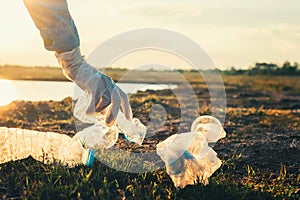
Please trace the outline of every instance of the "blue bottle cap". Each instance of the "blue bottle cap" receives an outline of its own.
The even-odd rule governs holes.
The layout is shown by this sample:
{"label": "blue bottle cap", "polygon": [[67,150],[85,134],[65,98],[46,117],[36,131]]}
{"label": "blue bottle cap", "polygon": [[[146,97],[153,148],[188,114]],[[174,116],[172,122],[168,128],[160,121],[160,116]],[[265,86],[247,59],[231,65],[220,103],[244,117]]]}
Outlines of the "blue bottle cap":
{"label": "blue bottle cap", "polygon": [[185,159],[190,160],[194,159],[194,157],[190,152],[186,150],[184,153],[184,155]]}
{"label": "blue bottle cap", "polygon": [[96,153],[96,150],[89,149],[88,152],[87,160],[86,161],[86,165],[87,167],[91,167],[92,166],[94,161],[94,157]]}

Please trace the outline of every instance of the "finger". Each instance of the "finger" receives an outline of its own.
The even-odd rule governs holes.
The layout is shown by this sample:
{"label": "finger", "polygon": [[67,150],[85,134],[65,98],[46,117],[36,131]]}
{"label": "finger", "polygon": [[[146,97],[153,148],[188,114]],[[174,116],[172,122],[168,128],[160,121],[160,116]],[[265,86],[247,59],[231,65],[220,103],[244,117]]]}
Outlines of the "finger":
{"label": "finger", "polygon": [[91,103],[87,110],[87,114],[91,114],[95,112],[101,112],[107,108],[110,104],[111,103],[110,96],[108,99],[108,94],[101,94],[101,93],[96,91],[93,95],[93,98]]}
{"label": "finger", "polygon": [[104,115],[104,113],[105,115],[108,109],[107,107],[101,111],[100,110],[100,114]]}
{"label": "finger", "polygon": [[86,114],[91,114],[95,112],[95,98],[93,95],[91,102],[86,111]]}
{"label": "finger", "polygon": [[117,115],[120,109],[120,95],[118,91],[119,90],[114,89],[113,92],[111,102],[112,102],[110,106],[108,107],[106,115],[106,122],[107,126],[112,126],[114,123],[117,117]]}
{"label": "finger", "polygon": [[[108,107],[111,103],[111,99],[113,98],[113,94],[115,85],[113,83],[107,84],[109,83],[105,83],[105,85],[109,84],[108,85],[105,90],[97,100],[96,98],[96,102],[98,99],[98,102],[96,106],[96,112],[100,112],[104,109]],[[109,80],[111,80],[110,78]],[[100,93],[99,91],[98,93]]]}
{"label": "finger", "polygon": [[117,114],[120,108],[120,103],[113,103],[115,104],[111,104],[108,108],[106,115],[106,125],[108,126],[112,126],[114,123],[117,117]]}
{"label": "finger", "polygon": [[120,90],[120,94],[121,106],[123,112],[125,116],[128,120],[132,120],[133,116],[132,111],[128,97],[122,90]]}
{"label": "finger", "polygon": [[101,112],[107,108],[111,103],[111,102],[110,98],[105,97],[107,96],[102,96],[102,98],[101,98],[96,106],[96,107],[95,111],[97,112]]}

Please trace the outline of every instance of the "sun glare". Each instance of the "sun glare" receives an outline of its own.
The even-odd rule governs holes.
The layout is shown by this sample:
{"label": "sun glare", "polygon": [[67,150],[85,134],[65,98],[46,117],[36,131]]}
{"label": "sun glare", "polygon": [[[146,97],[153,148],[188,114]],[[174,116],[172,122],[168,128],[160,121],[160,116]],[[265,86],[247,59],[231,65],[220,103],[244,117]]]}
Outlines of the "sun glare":
{"label": "sun glare", "polygon": [[15,99],[16,95],[16,89],[12,82],[13,81],[7,80],[0,80],[0,106],[6,105],[13,101]]}

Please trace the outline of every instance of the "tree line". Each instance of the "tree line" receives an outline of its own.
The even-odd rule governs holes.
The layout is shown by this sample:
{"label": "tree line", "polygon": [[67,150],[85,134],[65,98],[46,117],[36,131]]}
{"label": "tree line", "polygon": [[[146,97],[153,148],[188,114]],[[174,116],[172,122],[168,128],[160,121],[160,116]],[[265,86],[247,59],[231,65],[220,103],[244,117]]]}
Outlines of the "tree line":
{"label": "tree line", "polygon": [[231,67],[231,69],[222,71],[222,73],[226,74],[227,75],[289,75],[291,76],[300,75],[300,65],[296,62],[292,64],[288,61],[287,61],[281,66],[276,65],[278,64],[268,63],[256,63],[254,67],[250,67],[249,69],[236,69],[235,67]]}
{"label": "tree line", "polygon": [[[206,73],[214,73],[216,72],[227,75],[248,75],[252,76],[257,75],[279,75],[296,76],[300,75],[300,66],[297,62],[291,63],[287,61],[281,66],[273,63],[257,62],[254,66],[247,69],[239,69],[232,67],[227,70],[218,70],[220,69],[212,70],[185,69],[167,70],[164,69],[159,71],[176,71],[180,73],[192,73],[196,72],[197,73],[200,71]],[[33,67],[25,67],[17,65],[7,65],[1,66],[0,64],[0,78],[10,73],[17,74],[26,75],[23,73],[27,72],[31,74],[36,71],[41,71],[45,72],[47,69],[51,71],[57,71],[61,77],[61,71],[59,67],[52,67],[48,66],[40,67],[37,66]],[[120,72],[124,72],[129,71],[129,69],[123,68],[106,68],[106,73],[107,71]],[[153,68],[144,71],[157,71]]]}

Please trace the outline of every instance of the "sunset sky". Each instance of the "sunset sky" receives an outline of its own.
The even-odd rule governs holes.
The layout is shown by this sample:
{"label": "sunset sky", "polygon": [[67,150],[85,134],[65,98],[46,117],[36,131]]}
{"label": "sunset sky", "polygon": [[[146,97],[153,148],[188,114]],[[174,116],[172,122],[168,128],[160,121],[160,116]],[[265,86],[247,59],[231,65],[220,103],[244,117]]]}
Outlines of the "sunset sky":
{"label": "sunset sky", "polygon": [[[256,62],[274,62],[281,65],[285,60],[300,62],[300,16],[299,12],[300,6],[300,0],[254,0],[250,1],[242,0],[216,0],[212,1],[204,0],[115,0],[111,1],[93,0],[68,0],[69,8],[77,26],[81,39],[81,48],[85,55],[89,54],[102,42],[117,34],[134,29],[149,27],[169,29],[183,34],[194,40],[205,49],[218,68],[224,69],[234,66],[242,68],[252,65]],[[41,38],[21,0],[8,1],[0,0],[2,4],[0,8],[0,65],[8,64],[35,65],[45,65],[58,66],[53,53],[44,50]],[[181,67],[186,64],[179,59],[163,53],[151,52],[140,52],[117,61],[114,65],[122,67],[154,63],[159,63]]]}

